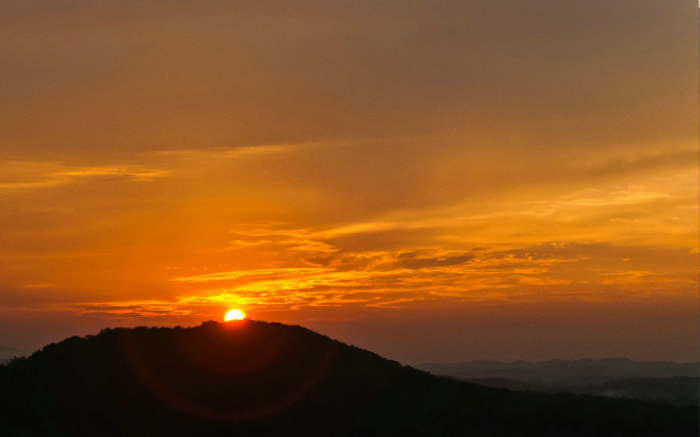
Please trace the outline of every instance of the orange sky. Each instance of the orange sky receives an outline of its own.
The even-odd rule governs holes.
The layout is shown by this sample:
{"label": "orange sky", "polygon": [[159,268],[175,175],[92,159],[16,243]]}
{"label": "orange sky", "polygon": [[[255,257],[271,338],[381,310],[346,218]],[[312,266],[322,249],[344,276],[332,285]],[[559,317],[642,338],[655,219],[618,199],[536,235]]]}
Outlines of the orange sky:
{"label": "orange sky", "polygon": [[698,10],[691,3],[647,1],[544,1],[538,6],[505,0],[452,2],[447,0],[174,2],[0,0],[0,345],[29,351],[70,335],[91,333],[108,326],[196,324],[209,319],[221,319],[228,308],[243,308],[251,318],[300,324],[403,362],[515,359],[630,357],[636,359],[698,360],[700,354],[699,249]]}

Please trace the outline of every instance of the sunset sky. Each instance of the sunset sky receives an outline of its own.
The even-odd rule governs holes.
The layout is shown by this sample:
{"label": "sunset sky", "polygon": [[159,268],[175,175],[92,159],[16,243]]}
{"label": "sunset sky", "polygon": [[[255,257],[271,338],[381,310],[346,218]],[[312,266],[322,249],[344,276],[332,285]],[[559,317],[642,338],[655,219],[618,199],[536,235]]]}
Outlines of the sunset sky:
{"label": "sunset sky", "polygon": [[240,307],[253,319],[298,324],[402,362],[627,357],[634,359],[693,361],[700,359],[699,75],[698,9],[694,2],[650,0],[346,0],[172,0],[0,0],[0,350],[30,351],[72,335],[94,334],[106,326],[192,326]]}

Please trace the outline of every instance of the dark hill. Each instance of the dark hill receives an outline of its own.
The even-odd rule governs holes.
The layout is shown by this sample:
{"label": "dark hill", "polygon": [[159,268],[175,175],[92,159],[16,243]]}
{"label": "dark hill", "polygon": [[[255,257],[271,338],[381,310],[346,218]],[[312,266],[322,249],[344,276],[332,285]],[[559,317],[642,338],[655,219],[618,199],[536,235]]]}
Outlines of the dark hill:
{"label": "dark hill", "polygon": [[18,358],[0,368],[0,436],[240,436],[450,436],[698,436],[698,409],[570,394],[554,395],[512,392],[434,376],[385,359],[367,351],[348,346],[300,327],[252,321],[228,323],[207,322],[195,328],[157,328],[109,329],[88,338],[75,337],[45,347],[28,358]]}

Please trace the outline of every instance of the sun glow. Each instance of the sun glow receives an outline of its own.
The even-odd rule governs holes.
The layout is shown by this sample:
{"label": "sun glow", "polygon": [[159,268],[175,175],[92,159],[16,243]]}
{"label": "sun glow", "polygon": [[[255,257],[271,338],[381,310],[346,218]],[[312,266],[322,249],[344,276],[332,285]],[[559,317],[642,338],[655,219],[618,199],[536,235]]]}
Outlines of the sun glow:
{"label": "sun glow", "polygon": [[242,320],[246,318],[244,311],[238,309],[234,309],[227,312],[225,316],[225,321],[238,320]]}

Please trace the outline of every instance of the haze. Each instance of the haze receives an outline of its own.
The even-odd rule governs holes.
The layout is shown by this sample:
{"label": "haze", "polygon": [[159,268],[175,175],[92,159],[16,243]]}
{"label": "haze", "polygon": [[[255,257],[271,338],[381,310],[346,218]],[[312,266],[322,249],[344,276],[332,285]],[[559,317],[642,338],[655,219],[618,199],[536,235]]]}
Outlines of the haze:
{"label": "haze", "polygon": [[107,326],[193,326],[210,319],[221,320],[228,309],[242,308],[249,318],[298,324],[404,363],[465,361],[474,359],[529,360],[623,357],[640,360],[697,361],[700,355],[699,276],[698,10],[693,2],[575,0],[562,2],[410,0],[348,1],[77,1],[0,0],[0,344],[27,352],[70,335],[93,333]]}

